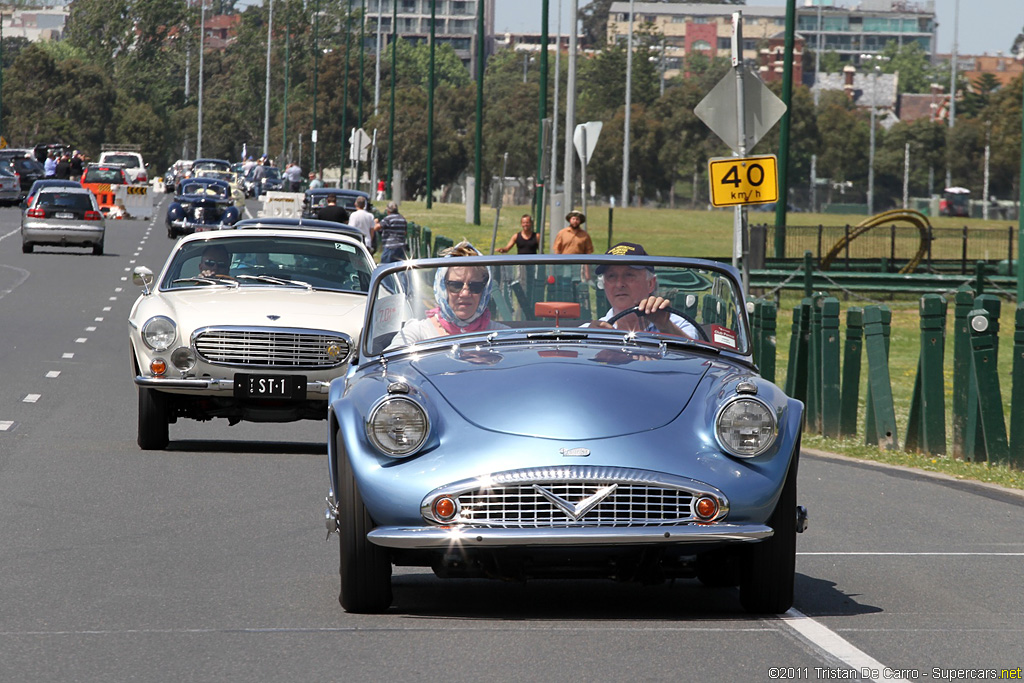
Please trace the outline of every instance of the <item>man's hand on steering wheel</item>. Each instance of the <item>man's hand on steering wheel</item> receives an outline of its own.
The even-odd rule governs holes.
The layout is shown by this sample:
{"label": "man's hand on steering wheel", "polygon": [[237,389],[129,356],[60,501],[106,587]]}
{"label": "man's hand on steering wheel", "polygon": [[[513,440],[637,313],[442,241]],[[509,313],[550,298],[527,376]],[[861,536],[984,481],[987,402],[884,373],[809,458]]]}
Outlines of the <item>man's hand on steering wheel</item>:
{"label": "man's hand on steering wheel", "polygon": [[693,336],[678,327],[671,321],[670,314],[677,315],[688,323],[694,328],[697,340],[708,341],[706,333],[693,318],[681,311],[672,307],[670,301],[662,297],[652,296],[643,299],[635,306],[624,310],[608,319],[608,323],[612,326],[620,319],[632,314],[642,317],[648,317],[660,332],[689,338]]}

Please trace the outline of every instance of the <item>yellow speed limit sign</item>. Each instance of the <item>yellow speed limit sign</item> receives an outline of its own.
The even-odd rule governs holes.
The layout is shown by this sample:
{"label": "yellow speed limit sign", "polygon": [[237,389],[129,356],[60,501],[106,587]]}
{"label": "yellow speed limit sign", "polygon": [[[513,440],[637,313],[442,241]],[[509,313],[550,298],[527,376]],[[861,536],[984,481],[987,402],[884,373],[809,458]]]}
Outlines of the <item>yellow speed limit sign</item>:
{"label": "yellow speed limit sign", "polygon": [[717,207],[774,202],[778,200],[778,185],[777,160],[774,154],[742,158],[736,157],[710,159],[709,164],[709,177],[712,205]]}

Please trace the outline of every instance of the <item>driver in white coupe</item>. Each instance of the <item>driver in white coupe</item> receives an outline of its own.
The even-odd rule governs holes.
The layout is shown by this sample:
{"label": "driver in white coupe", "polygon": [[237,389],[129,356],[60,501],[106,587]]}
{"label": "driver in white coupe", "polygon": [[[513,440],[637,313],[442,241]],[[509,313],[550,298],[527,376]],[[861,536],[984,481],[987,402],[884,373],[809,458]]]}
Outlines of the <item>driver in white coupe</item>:
{"label": "driver in white coupe", "polygon": [[[655,294],[657,287],[657,278],[652,267],[621,265],[601,265],[596,270],[599,280],[603,280],[603,288],[611,308],[600,320],[583,325],[633,331],[661,332],[695,339],[699,336],[693,325],[678,315],[669,312],[671,301]],[[639,244],[621,242],[609,249],[605,254],[625,256],[646,256],[648,252]],[[634,307],[646,315],[642,318],[634,313],[616,320],[613,325],[608,322],[611,318]]]}

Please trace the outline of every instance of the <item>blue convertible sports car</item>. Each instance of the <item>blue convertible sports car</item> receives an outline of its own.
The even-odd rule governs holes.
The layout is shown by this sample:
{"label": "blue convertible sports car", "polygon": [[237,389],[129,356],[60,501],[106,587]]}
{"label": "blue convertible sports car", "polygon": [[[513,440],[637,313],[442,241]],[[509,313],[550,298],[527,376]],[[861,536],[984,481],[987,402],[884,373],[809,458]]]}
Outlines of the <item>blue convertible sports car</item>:
{"label": "blue convertible sports car", "polygon": [[428,567],[441,578],[606,578],[647,583],[692,577],[709,586],[738,586],[741,605],[752,613],[781,613],[793,604],[796,534],[806,526],[807,512],[797,504],[797,473],[803,405],[760,376],[753,363],[745,304],[737,272],[729,266],[703,260],[645,256],[638,245],[626,245],[611,255],[494,257],[456,255],[380,266],[374,271],[358,355],[347,375],[330,384],[327,529],[340,537],[341,605],[349,612],[378,613],[390,607],[392,566]]}
{"label": "blue convertible sports car", "polygon": [[235,206],[231,186],[225,181],[213,178],[199,177],[182,180],[175,196],[167,211],[166,222],[168,237],[173,239],[180,236],[210,230],[216,230],[232,226],[240,217],[239,209]]}

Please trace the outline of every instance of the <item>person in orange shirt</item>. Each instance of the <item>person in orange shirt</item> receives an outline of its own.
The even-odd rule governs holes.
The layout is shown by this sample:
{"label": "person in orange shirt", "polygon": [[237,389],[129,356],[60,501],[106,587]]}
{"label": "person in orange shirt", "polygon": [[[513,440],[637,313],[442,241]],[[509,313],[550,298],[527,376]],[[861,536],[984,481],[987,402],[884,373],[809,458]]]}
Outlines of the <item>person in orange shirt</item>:
{"label": "person in orange shirt", "polygon": [[[556,254],[594,254],[594,247],[589,233],[581,227],[586,220],[585,214],[579,211],[573,210],[566,215],[566,220],[570,225],[562,229],[556,236],[553,248]],[[584,265],[581,269],[581,276],[583,280],[590,280],[590,266]]]}
{"label": "person in orange shirt", "polygon": [[583,212],[572,210],[565,216],[569,226],[562,229],[556,236],[553,249],[556,254],[590,254],[594,252],[593,244],[588,232],[582,229],[582,225],[587,220]]}

